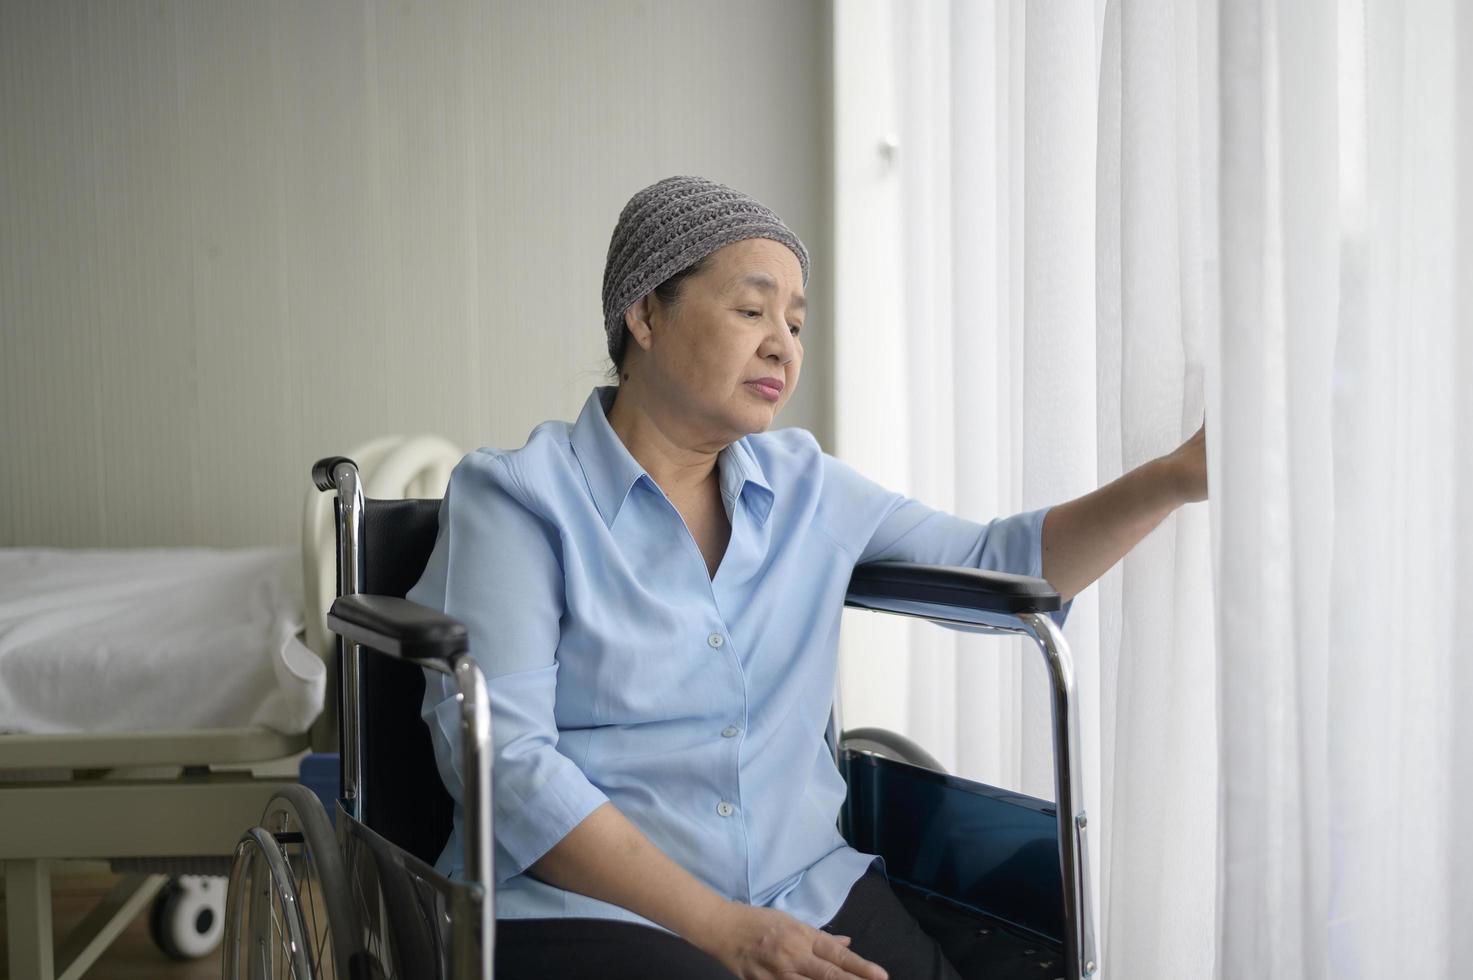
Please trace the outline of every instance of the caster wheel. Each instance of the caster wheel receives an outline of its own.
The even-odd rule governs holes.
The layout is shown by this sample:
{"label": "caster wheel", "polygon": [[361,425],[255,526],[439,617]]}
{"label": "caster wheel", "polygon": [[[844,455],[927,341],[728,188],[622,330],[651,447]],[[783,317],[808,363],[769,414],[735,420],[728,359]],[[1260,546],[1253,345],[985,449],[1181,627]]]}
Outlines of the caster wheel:
{"label": "caster wheel", "polygon": [[149,924],[150,936],[157,947],[170,958],[183,961],[203,957],[217,950],[223,935],[226,886],[226,878],[205,876],[183,876],[170,880],[155,898],[150,911]]}

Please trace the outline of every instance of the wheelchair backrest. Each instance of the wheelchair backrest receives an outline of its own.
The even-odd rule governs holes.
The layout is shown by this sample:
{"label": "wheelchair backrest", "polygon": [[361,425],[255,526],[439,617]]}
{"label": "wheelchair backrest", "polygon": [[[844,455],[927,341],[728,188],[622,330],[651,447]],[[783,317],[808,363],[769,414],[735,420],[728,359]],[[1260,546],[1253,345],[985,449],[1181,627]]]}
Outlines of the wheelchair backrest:
{"label": "wheelchair backrest", "polygon": [[[373,830],[428,863],[434,864],[449,837],[454,804],[440,781],[428,730],[419,716],[425,681],[421,668],[388,657],[363,654],[360,664],[361,761],[364,805],[363,822]],[[364,499],[360,578],[364,594],[402,597],[419,580],[438,535],[440,501],[423,499],[391,500]]]}

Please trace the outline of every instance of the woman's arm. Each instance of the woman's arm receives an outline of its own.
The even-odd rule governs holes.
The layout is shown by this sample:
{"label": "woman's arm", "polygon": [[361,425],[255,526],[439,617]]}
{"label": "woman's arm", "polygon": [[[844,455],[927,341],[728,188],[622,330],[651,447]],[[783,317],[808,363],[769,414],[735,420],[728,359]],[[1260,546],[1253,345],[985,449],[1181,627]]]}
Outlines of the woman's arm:
{"label": "woman's arm", "polygon": [[666,855],[611,803],[602,804],[527,869],[530,874],[550,884],[621,906],[669,929],[714,957],[739,977],[786,975],[837,980],[886,980],[886,972],[848,949],[846,940],[817,930],[784,913],[726,900]]}
{"label": "woman's arm", "polygon": [[1045,518],[1042,534],[1043,574],[1066,602],[1094,582],[1181,504],[1206,499],[1205,423],[1189,440],[1173,452],[1134,469],[1102,488],[1051,509]]}
{"label": "woman's arm", "polygon": [[549,884],[627,908],[693,941],[705,934],[722,912],[727,901],[662,852],[610,802],[599,806],[528,869],[529,874]]}

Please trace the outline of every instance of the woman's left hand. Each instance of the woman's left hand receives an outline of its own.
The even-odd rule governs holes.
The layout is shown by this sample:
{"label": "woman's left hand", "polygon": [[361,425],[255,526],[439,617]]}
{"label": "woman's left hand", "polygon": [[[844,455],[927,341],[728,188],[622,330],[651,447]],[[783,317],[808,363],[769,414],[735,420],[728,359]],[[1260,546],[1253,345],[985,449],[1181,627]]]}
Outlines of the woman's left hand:
{"label": "woman's left hand", "polygon": [[1043,575],[1066,601],[1095,581],[1182,503],[1206,500],[1208,493],[1205,422],[1202,427],[1177,449],[1133,469],[1102,488],[1049,509],[1042,528]]}
{"label": "woman's left hand", "polygon": [[1198,502],[1207,499],[1208,491],[1205,426],[1205,421],[1193,436],[1166,457],[1173,470],[1183,502]]}

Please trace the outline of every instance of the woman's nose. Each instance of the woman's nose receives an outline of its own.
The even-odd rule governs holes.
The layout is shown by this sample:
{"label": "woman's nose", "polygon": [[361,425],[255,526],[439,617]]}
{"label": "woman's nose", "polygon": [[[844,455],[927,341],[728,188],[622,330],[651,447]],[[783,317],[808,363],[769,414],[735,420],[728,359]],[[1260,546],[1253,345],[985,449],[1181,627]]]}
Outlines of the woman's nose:
{"label": "woman's nose", "polygon": [[793,360],[797,354],[797,338],[793,336],[784,322],[780,327],[769,333],[766,343],[766,356],[778,359],[778,363],[784,365]]}

